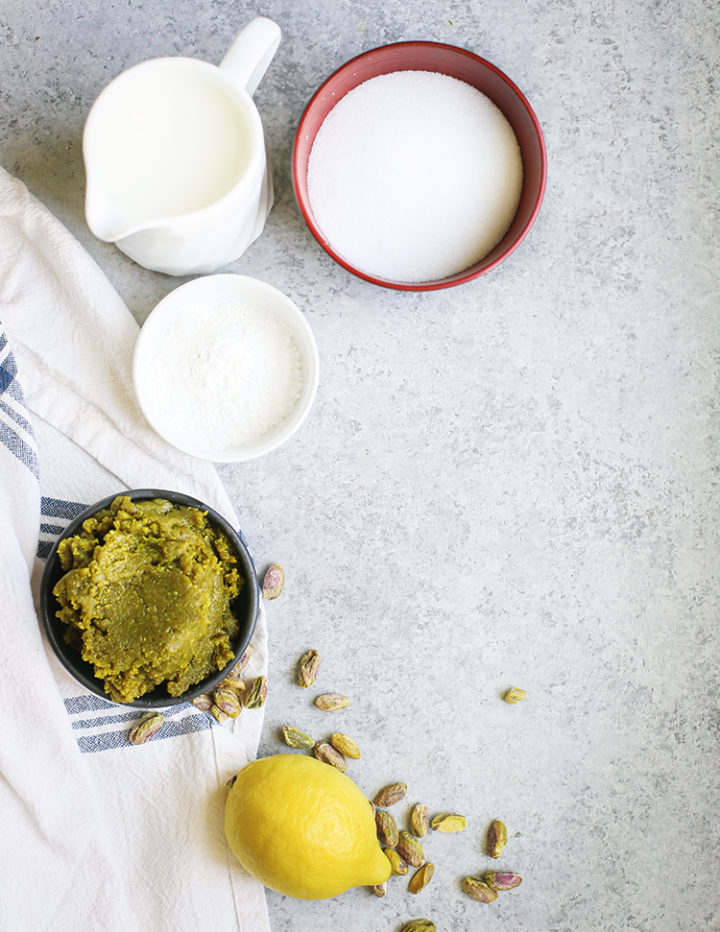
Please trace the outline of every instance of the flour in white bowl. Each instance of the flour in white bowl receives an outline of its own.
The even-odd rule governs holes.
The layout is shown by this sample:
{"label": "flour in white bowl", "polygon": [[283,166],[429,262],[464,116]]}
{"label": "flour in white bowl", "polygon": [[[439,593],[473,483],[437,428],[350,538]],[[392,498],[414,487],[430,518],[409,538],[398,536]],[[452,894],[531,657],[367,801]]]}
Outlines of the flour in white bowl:
{"label": "flour in white bowl", "polygon": [[169,440],[183,438],[183,447],[212,452],[236,447],[258,440],[288,417],[299,399],[303,385],[302,366],[299,350],[287,325],[270,312],[229,300],[216,306],[186,310],[169,331],[155,360],[152,377],[153,407]]}
{"label": "flour in white bowl", "polygon": [[332,248],[359,271],[388,280],[410,282],[437,280],[461,272],[488,254],[504,236],[518,210],[523,178],[522,158],[516,136],[506,117],[489,98],[467,83],[443,74],[423,71],[399,71],[374,77],[354,88],[333,107],[319,129],[310,154],[308,166],[308,194],[315,221]]}

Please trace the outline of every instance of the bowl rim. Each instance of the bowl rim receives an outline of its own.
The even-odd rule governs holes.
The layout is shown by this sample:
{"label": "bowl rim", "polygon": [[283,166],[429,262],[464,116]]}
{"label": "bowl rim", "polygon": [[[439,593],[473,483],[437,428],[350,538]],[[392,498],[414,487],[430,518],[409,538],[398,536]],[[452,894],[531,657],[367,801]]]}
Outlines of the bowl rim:
{"label": "bowl rim", "polygon": [[[312,235],[327,254],[350,273],[376,286],[402,291],[418,292],[438,290],[464,284],[477,278],[493,269],[512,254],[526,237],[537,217],[543,201],[547,182],[547,150],[540,122],[527,98],[515,83],[499,68],[488,60],[467,49],[447,43],[424,40],[409,40],[378,46],[354,56],[332,72],[318,87],[303,110],[294,138],[291,159],[292,167],[291,176],[296,203]],[[358,269],[340,255],[321,234],[319,228],[299,192],[301,182],[298,161],[298,151],[302,138],[303,128],[309,117],[316,101],[340,75],[356,66],[359,62],[389,51],[409,48],[420,49],[424,48],[443,49],[469,58],[490,70],[506,83],[527,112],[536,133],[540,156],[540,175],[538,191],[535,204],[524,226],[511,244],[493,260],[479,269],[472,271],[473,267],[442,279],[420,282],[403,282],[384,279]],[[402,70],[421,70],[416,68],[411,69],[393,68],[381,74]]]}
{"label": "bowl rim", "polygon": [[[187,703],[193,698],[212,689],[225,678],[251,641],[258,619],[260,588],[252,556],[241,532],[237,530],[216,510],[197,499],[184,493],[162,489],[145,488],[117,492],[104,498],[89,506],[73,518],[54,542],[46,560],[39,585],[39,612],[42,629],[53,652],[67,672],[81,685],[110,704],[139,709],[160,709]],[[61,541],[73,535],[87,518],[92,517],[120,496],[128,496],[134,501],[163,498],[179,505],[185,505],[206,512],[211,522],[223,531],[237,551],[238,563],[247,588],[248,618],[244,625],[242,619],[238,618],[241,628],[238,634],[233,659],[222,669],[193,685],[180,696],[155,695],[162,687],[157,687],[149,693],[130,702],[115,700],[105,691],[102,681],[78,667],[79,663],[90,667],[80,656],[77,650],[67,645],[61,635],[65,626],[55,616],[50,604],[58,605],[52,593],[52,585],[63,572],[57,562],[57,550]]]}
{"label": "bowl rim", "polygon": [[[155,433],[176,449],[190,456],[216,463],[238,463],[255,459],[276,449],[292,437],[305,422],[314,403],[318,389],[320,364],[317,342],[305,315],[291,298],[279,289],[259,278],[230,272],[224,272],[195,277],[175,287],[152,308],[140,329],[134,346],[132,362],[132,377],[135,399],[145,419]],[[148,347],[160,322],[173,311],[175,304],[191,292],[212,294],[214,289],[220,290],[225,287],[237,289],[238,298],[242,298],[244,289],[254,289],[267,295],[268,301],[285,307],[297,326],[309,365],[303,368],[303,387],[297,403],[286,419],[257,440],[222,452],[215,450],[210,457],[190,444],[185,445],[177,438],[170,438],[159,419],[154,417],[146,401],[147,385]]]}

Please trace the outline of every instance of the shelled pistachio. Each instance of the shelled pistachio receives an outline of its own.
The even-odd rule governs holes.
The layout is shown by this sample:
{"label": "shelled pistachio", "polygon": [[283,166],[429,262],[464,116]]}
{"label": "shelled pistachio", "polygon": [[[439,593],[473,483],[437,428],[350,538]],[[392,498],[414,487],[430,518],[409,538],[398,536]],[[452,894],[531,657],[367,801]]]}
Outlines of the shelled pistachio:
{"label": "shelled pistachio", "polygon": [[267,600],[274,600],[280,595],[284,587],[285,575],[284,569],[280,563],[272,563],[268,568],[263,579],[262,588],[263,597]]}
{"label": "shelled pistachio", "polygon": [[490,857],[494,859],[499,858],[507,842],[507,829],[505,825],[502,821],[496,819],[492,821],[488,829],[487,836],[487,852]]}
{"label": "shelled pistachio", "polygon": [[400,801],[405,797],[407,790],[407,786],[405,783],[397,782],[385,786],[378,791],[374,798],[374,803],[380,807],[385,808],[395,804]]}
{"label": "shelled pistachio", "polygon": [[320,653],[314,649],[310,649],[302,655],[298,664],[297,675],[297,682],[300,687],[304,688],[308,688],[314,683],[318,673],[321,661]]}
{"label": "shelled pistachio", "polygon": [[132,728],[129,734],[129,741],[134,745],[141,745],[145,743],[155,736],[161,729],[164,723],[164,716],[160,713],[148,713]]}
{"label": "shelled pistachio", "polygon": [[462,884],[462,889],[465,894],[477,902],[488,903],[492,902],[498,898],[498,892],[490,887],[485,881],[477,877],[468,876],[463,879]]}
{"label": "shelled pistachio", "polygon": [[392,848],[397,845],[399,838],[399,831],[395,820],[391,813],[381,809],[376,809],[375,814],[375,819],[378,836],[383,845]]}
{"label": "shelled pistachio", "polygon": [[434,866],[432,862],[426,862],[423,866],[419,868],[411,878],[408,884],[408,889],[410,893],[415,894],[419,893],[430,881],[434,873]]}
{"label": "shelled pistachio", "polygon": [[429,825],[428,814],[428,807],[423,804],[416,804],[413,808],[410,817],[410,830],[412,834],[419,838],[424,838],[427,834]]}
{"label": "shelled pistachio", "polygon": [[310,750],[315,746],[315,742],[311,735],[293,726],[287,725],[282,726],[283,737],[287,745],[294,748]]}

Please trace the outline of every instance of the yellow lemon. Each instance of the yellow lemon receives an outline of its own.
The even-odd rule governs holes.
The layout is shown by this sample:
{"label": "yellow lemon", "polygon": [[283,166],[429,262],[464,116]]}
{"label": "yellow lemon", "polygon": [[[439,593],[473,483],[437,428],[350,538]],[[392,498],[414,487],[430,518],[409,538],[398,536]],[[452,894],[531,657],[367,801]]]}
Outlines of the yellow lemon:
{"label": "yellow lemon", "polygon": [[321,899],[333,897],[352,887],[379,884],[389,877],[390,865],[378,842],[372,805],[356,784],[337,769],[313,757],[296,754],[279,754],[251,762],[238,773],[227,799],[225,814],[225,830],[229,845],[246,870],[267,886],[289,896],[302,899]]}

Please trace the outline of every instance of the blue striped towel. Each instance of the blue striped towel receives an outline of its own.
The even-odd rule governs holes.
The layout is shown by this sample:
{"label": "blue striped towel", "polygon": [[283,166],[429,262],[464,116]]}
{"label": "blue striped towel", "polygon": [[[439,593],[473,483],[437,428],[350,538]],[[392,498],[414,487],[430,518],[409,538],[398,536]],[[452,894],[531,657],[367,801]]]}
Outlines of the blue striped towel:
{"label": "blue striped towel", "polygon": [[[47,929],[128,932],[156,929],[214,929],[265,932],[269,929],[263,889],[229,854],[222,831],[223,784],[256,753],[262,721],[260,709],[239,717],[231,728],[218,726],[189,704],[172,707],[161,734],[143,746],[131,746],[126,737],[137,716],[132,710],[88,693],[67,674],[43,642],[34,603],[43,562],[56,536],[84,506],[123,489],[155,487],[184,491],[222,512],[237,526],[235,515],[213,467],[172,450],[145,423],[133,399],[130,364],[138,326],[101,271],[69,233],[21,184],[0,168],[0,580],[4,607],[0,619],[4,671],[0,681],[0,805],[5,843],[0,849],[3,892],[0,898],[0,928],[14,931]],[[266,628],[263,614],[256,629],[250,675],[266,672]]]}

